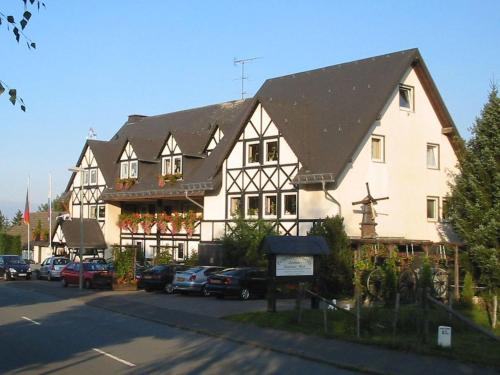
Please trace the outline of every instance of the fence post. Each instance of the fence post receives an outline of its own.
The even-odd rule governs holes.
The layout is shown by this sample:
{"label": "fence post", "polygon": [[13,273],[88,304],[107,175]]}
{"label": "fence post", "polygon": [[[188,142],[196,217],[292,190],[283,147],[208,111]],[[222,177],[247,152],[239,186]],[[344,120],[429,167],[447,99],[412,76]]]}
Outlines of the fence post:
{"label": "fence post", "polygon": [[300,282],[298,288],[296,303],[296,312],[297,314],[296,319],[298,324],[302,323],[301,322],[302,314],[302,304],[304,296],[304,290],[305,288],[304,283]]}
{"label": "fence post", "polygon": [[[451,278],[449,274],[448,275],[448,305],[450,310],[454,309],[453,308],[453,292],[451,286],[450,280]],[[452,315],[449,311],[448,314],[448,318],[450,325],[452,320]]]}
{"label": "fence post", "polygon": [[355,289],[356,299],[356,333],[358,340],[360,337],[360,308],[361,310],[360,301],[360,289],[358,285],[356,285],[356,291]]}
{"label": "fence post", "polygon": [[396,293],[395,306],[393,324],[393,339],[395,339],[396,335],[397,325],[399,312],[400,302],[400,293],[398,292]]}

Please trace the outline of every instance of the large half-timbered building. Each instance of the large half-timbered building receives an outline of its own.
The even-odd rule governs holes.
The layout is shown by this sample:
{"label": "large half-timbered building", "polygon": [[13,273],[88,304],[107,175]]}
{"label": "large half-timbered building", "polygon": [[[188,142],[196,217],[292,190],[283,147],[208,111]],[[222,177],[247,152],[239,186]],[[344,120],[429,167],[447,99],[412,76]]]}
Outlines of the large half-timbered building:
{"label": "large half-timbered building", "polygon": [[[361,207],[351,204],[365,197],[367,181],[374,196],[388,196],[377,205],[377,235],[382,238],[400,238],[409,241],[447,241],[446,198],[450,176],[455,172],[458,133],[418,50],[413,49],[267,80],[253,98],[155,116],[132,115],[110,141],[87,140],[77,164],[85,172],[73,174],[66,190],[71,195],[70,216],[78,218],[82,209],[83,217],[98,221],[108,246],[115,244],[140,246],[149,257],[159,248],[174,248],[176,259],[182,259],[198,249],[199,243],[219,240],[231,225],[234,215],[241,215],[248,219],[262,218],[276,223],[277,230],[284,235],[305,235],[316,221],[339,214],[344,217],[347,234],[354,239],[360,237]],[[191,228],[153,225],[150,231],[137,225],[134,230],[118,226],[120,214],[183,215],[190,211],[196,219]]]}

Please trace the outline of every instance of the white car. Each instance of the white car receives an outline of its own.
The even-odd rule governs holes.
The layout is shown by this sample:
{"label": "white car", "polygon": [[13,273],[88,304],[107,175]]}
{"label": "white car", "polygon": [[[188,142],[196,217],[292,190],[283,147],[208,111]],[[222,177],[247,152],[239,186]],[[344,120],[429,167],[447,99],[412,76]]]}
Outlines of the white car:
{"label": "white car", "polygon": [[38,279],[45,278],[49,281],[60,278],[60,274],[62,270],[70,261],[70,259],[65,257],[49,257],[42,262],[40,269],[38,273]]}

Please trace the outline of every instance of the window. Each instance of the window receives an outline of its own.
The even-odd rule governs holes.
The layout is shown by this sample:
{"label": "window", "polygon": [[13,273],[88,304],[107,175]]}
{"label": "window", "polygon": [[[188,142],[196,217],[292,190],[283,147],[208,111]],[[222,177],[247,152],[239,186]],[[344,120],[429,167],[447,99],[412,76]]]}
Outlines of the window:
{"label": "window", "polygon": [[427,197],[427,219],[429,220],[433,220],[433,221],[438,219],[438,198],[436,197]]}
{"label": "window", "polygon": [[138,161],[136,160],[134,161],[130,161],[130,168],[129,177],[132,178],[137,178],[138,176]]}
{"label": "window", "polygon": [[295,216],[297,213],[297,195],[294,193],[290,194],[283,194],[283,215],[286,216]]}
{"label": "window", "polygon": [[247,164],[252,164],[259,163],[260,155],[260,144],[257,142],[253,143],[248,144],[247,149]]}
{"label": "window", "polygon": [[97,206],[93,205],[91,206],[90,207],[89,217],[92,219],[96,219],[97,217]]}
{"label": "window", "polygon": [[248,217],[254,217],[258,216],[259,212],[259,197],[257,196],[247,196],[246,215]]}
{"label": "window", "polygon": [[180,243],[178,243],[178,247],[177,258],[180,259],[184,259],[184,244]]}
{"label": "window", "polygon": [[435,144],[427,144],[427,168],[432,169],[439,169],[439,145]]}
{"label": "window", "polygon": [[128,161],[124,161],[126,162],[121,162],[120,177],[121,179],[125,179],[129,177],[129,165]]}
{"label": "window", "polygon": [[265,142],[266,162],[270,162],[277,161],[278,159],[278,142],[277,140],[273,140],[271,141],[267,141]]}
{"label": "window", "polygon": [[400,85],[399,88],[399,104],[401,109],[408,110],[413,110],[413,88],[408,86]]}
{"label": "window", "polygon": [[94,168],[90,170],[90,185],[97,185],[97,170],[98,169]]}
{"label": "window", "polygon": [[182,157],[180,156],[178,156],[173,158],[173,173],[176,174],[182,174]]}
{"label": "window", "polygon": [[83,173],[84,177],[84,181],[83,183],[84,185],[88,185],[89,183],[89,170],[85,170]]}
{"label": "window", "polygon": [[267,216],[276,216],[277,212],[277,199],[276,195],[265,195],[264,198],[264,215]]}
{"label": "window", "polygon": [[163,157],[162,162],[162,175],[167,175],[172,173],[171,162],[171,158],[169,157]]}
{"label": "window", "polygon": [[384,162],[385,160],[385,140],[383,136],[377,136],[373,135],[371,139],[371,157],[372,161],[380,162]]}
{"label": "window", "polygon": [[447,221],[449,218],[449,202],[447,198],[443,198],[442,201],[442,219],[443,221]]}
{"label": "window", "polygon": [[98,209],[98,216],[100,219],[105,218],[105,206],[99,206]]}
{"label": "window", "polygon": [[240,214],[241,198],[239,197],[230,197],[229,200],[229,216],[238,216],[239,212]]}

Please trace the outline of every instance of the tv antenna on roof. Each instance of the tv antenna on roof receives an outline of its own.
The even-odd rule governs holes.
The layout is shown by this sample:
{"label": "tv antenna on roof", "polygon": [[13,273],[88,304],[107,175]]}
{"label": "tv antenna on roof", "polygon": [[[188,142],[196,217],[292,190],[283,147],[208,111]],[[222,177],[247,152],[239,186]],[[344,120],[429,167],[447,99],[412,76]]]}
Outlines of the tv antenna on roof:
{"label": "tv antenna on roof", "polygon": [[247,77],[249,76],[245,76],[245,64],[249,62],[257,59],[261,59],[263,57],[255,57],[251,58],[241,59],[234,58],[233,63],[236,67],[237,64],[241,64],[241,97],[242,101],[244,99],[244,95],[247,94],[244,90],[244,81],[249,78]]}
{"label": "tv antenna on roof", "polygon": [[97,134],[93,128],[91,127],[90,127],[88,132],[87,139],[92,139],[90,140],[96,139],[97,135]]}

